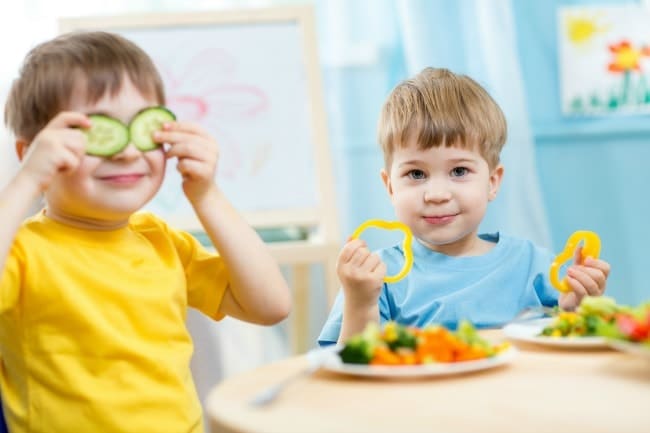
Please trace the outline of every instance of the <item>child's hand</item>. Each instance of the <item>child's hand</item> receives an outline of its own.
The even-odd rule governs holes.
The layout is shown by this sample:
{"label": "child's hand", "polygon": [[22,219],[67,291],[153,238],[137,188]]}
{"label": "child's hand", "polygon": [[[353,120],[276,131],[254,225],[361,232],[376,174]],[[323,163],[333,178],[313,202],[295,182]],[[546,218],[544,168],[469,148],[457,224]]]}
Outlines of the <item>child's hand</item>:
{"label": "child's hand", "polygon": [[86,115],[78,112],[61,112],[50,121],[36,136],[28,146],[21,158],[22,162],[19,174],[27,176],[37,187],[39,192],[45,191],[58,173],[70,173],[76,170],[85,153],[86,139],[83,133],[78,127],[90,127],[90,121]]}
{"label": "child's hand", "polygon": [[178,158],[177,169],[183,177],[183,189],[185,194],[192,203],[200,201],[215,184],[214,182],[219,153],[219,147],[215,140],[202,128],[195,124],[180,122],[169,122],[164,125],[163,130],[154,133],[154,141],[161,143],[167,143],[171,145],[170,149],[166,152],[167,159],[174,157]]}
{"label": "child's hand", "polygon": [[371,253],[362,239],[353,239],[344,246],[339,255],[337,262],[337,273],[344,290],[346,302],[350,305],[369,307],[377,303],[386,273],[386,266],[376,253]]}
{"label": "child's hand", "polygon": [[574,264],[567,268],[566,279],[571,291],[562,295],[559,302],[561,308],[568,310],[574,310],[585,296],[599,296],[603,294],[606,288],[606,281],[610,272],[610,265],[606,261],[589,257],[582,259],[582,247],[578,247],[575,253]]}

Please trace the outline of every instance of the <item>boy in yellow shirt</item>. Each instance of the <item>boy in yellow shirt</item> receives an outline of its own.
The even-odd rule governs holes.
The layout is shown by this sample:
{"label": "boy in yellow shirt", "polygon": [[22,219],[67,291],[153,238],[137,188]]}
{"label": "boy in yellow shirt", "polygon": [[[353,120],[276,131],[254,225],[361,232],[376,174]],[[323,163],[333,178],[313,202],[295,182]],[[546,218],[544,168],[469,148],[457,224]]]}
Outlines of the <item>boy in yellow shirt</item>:
{"label": "boy in yellow shirt", "polygon": [[[100,113],[126,125],[144,109],[165,104],[163,85],[153,63],[143,50],[120,36],[101,31],[62,35],[31,50],[10,92],[5,109],[5,121],[16,137],[16,150],[22,162],[20,170],[0,193],[0,261],[4,267],[0,283],[0,388],[10,432],[203,432],[201,409],[188,366],[193,348],[185,322],[188,305],[217,320],[227,315],[257,324],[273,324],[286,318],[290,308],[290,293],[282,274],[262,241],[231,205],[214,180],[219,152],[217,142],[198,125],[170,120],[152,134],[153,150],[139,150],[132,135],[127,145],[112,156],[90,156],[86,133],[98,121],[88,115]],[[161,187],[167,160],[174,160],[183,180],[183,190],[219,254],[209,252],[188,234],[174,229],[152,214],[139,211]],[[46,205],[42,211],[23,222],[32,202],[43,193]]]}

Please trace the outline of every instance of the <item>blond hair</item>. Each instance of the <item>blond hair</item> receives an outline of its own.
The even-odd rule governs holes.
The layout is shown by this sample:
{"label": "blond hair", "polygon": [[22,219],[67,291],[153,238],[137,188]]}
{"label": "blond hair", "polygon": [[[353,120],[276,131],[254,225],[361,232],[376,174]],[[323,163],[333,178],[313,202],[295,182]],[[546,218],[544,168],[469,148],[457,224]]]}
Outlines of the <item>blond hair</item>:
{"label": "blond hair", "polygon": [[27,55],[16,79],[13,83],[6,102],[4,115],[6,125],[16,136],[31,142],[37,133],[55,116],[70,105],[73,91],[80,83],[85,83],[86,89],[85,95],[88,103],[96,102],[108,91],[114,97],[119,91],[127,77],[145,97],[155,99],[161,104],[165,103],[165,98],[162,80],[150,57],[140,48],[130,41],[118,35],[106,32],[95,31],[67,33],[36,46]]}
{"label": "blond hair", "polygon": [[410,79],[404,81],[395,87],[383,105],[378,126],[378,140],[383,151],[386,169],[390,168],[394,150],[407,145],[409,139],[415,139],[421,149],[443,146],[457,146],[477,150],[492,169],[498,165],[500,153],[506,140],[507,130],[505,116],[497,104],[484,88],[467,76],[455,74],[446,69],[437,69],[428,67]]}

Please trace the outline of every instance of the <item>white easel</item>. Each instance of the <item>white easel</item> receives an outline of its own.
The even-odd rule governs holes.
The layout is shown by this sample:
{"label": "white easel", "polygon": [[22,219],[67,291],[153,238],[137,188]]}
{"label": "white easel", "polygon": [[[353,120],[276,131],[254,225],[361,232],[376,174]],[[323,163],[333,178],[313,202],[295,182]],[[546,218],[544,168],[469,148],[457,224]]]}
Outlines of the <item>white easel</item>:
{"label": "white easel", "polygon": [[[280,188],[274,188],[274,176],[260,183],[259,197],[276,196],[277,208],[268,205],[264,210],[238,206],[251,225],[256,228],[295,227],[308,230],[310,235],[306,240],[268,243],[268,247],[279,264],[288,266],[291,270],[294,295],[294,304],[291,320],[292,351],[301,354],[311,345],[309,339],[309,308],[310,270],[312,265],[319,264],[324,268],[325,288],[329,306],[333,301],[338,285],[335,269],[335,261],[340,247],[338,223],[323,97],[322,93],[314,17],[310,6],[258,9],[205,11],[189,13],[129,15],[124,16],[69,18],[60,21],[61,32],[77,30],[105,30],[122,34],[144,48],[158,64],[155,52],[167,41],[174,42],[176,37],[190,37],[195,32],[195,43],[185,43],[177,54],[182,55],[198,46],[216,45],[228,39],[224,49],[230,49],[233,56],[241,56],[242,64],[270,54],[276,57],[267,63],[270,70],[279,58],[287,57],[287,65],[295,65],[301,70],[294,71],[299,79],[287,84],[294,87],[304,85],[299,91],[306,99],[297,103],[301,111],[285,124],[270,122],[275,129],[267,132],[269,137],[274,137],[290,128],[301,126],[309,133],[304,143],[289,143],[311,148],[311,160],[305,169],[299,163],[290,169],[298,171],[293,181],[298,188],[304,182],[313,184],[313,193],[304,195],[305,203],[290,202],[290,196],[277,195]],[[195,230],[201,226],[192,212],[184,212],[180,200],[162,216],[174,226],[182,229]],[[279,31],[298,37],[293,41],[282,35],[289,44],[278,46],[271,50],[263,45]],[[273,71],[249,67],[244,73],[259,69],[260,88],[268,84],[266,80]],[[230,198],[250,196],[251,191],[238,191],[238,183],[232,183]],[[275,167],[275,175],[279,181],[286,175],[287,166]],[[296,148],[286,150],[285,158],[290,158],[295,152]],[[291,79],[288,74],[281,74],[273,80]],[[249,52],[258,42],[260,46],[258,53]],[[296,109],[296,104],[284,105],[287,110]],[[289,45],[297,47],[290,53]],[[256,43],[245,45],[254,38]],[[287,146],[287,140],[279,146]],[[290,72],[289,66],[283,70]],[[306,122],[300,126],[301,119]],[[262,137],[266,131],[260,131]],[[291,194],[290,188],[285,194]],[[177,186],[180,192],[180,181]]]}

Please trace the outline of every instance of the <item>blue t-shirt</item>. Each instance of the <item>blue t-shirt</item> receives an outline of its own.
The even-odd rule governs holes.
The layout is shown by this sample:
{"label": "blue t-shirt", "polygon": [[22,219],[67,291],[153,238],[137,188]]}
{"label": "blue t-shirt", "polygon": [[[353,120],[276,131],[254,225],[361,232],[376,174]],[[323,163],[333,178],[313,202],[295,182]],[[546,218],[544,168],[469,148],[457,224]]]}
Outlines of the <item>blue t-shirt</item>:
{"label": "blue t-shirt", "polygon": [[[538,247],[529,241],[496,234],[481,234],[483,239],[497,244],[487,253],[480,256],[452,257],[434,251],[415,240],[413,244],[414,263],[412,269],[404,279],[392,284],[384,283],[379,299],[380,323],[393,320],[401,324],[422,327],[435,323],[454,329],[462,318],[469,320],[478,328],[500,327],[513,318],[524,308],[534,306],[556,306],[559,293],[549,284],[548,271],[554,256],[550,251]],[[340,290],[318,340],[319,345],[336,344],[340,332],[344,298]],[[377,252],[387,266],[387,275],[396,275],[404,265],[403,249],[398,245]]]}

